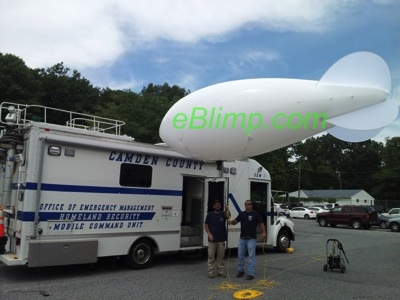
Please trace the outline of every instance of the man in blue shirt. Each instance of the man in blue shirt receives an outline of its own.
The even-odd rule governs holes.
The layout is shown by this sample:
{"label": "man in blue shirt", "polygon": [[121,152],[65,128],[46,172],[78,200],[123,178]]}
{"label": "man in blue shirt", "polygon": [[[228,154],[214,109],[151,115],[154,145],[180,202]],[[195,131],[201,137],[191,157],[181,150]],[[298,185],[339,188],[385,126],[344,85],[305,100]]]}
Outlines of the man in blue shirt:
{"label": "man in blue shirt", "polygon": [[215,254],[217,257],[217,272],[218,276],[225,278],[224,265],[223,260],[225,252],[225,243],[227,239],[226,222],[227,218],[226,213],[221,210],[222,206],[220,200],[215,200],[213,204],[213,211],[209,212],[206,217],[204,226],[205,230],[208,235],[208,278],[214,278],[215,274],[214,275]]}
{"label": "man in blue shirt", "polygon": [[244,259],[247,250],[249,256],[248,263],[248,270],[246,280],[250,280],[254,279],[255,252],[256,248],[257,236],[257,226],[261,229],[263,238],[266,238],[266,233],[265,226],[261,217],[257,212],[252,210],[252,202],[249,200],[245,200],[245,211],[241,211],[235,219],[236,220],[228,221],[228,225],[235,225],[241,221],[241,230],[239,243],[238,248],[238,255],[239,259],[238,268],[238,273],[235,277],[243,277],[245,272],[244,271]]}

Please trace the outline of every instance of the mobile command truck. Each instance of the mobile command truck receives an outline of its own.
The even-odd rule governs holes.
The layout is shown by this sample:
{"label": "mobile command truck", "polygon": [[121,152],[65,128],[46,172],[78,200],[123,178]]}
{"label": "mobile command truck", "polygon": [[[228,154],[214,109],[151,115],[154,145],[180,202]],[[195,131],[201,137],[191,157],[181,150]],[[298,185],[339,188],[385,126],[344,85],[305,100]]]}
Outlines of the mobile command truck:
{"label": "mobile command truck", "polygon": [[[164,145],[154,145],[135,142],[133,138],[121,135],[121,127],[124,123],[120,121],[40,106],[32,106],[3,102],[0,106],[2,129],[0,141],[1,167],[0,201],[2,214],[4,218],[4,230],[0,231],[0,237],[4,247],[0,247],[0,260],[7,265],[25,265],[32,267],[93,263],[103,257],[117,257],[125,259],[128,266],[137,269],[146,268],[152,263],[155,253],[169,251],[204,250],[208,244],[204,226],[205,214],[211,210],[213,201],[219,199],[228,204],[233,218],[242,210],[246,199],[252,199],[255,209],[261,213],[266,223],[267,239],[259,244],[275,247],[278,252],[285,252],[295,238],[294,225],[289,219],[277,216],[271,196],[271,181],[269,173],[258,163],[251,159],[222,162],[209,162],[190,159],[179,154]],[[228,225],[228,248],[238,247],[239,229]]]}

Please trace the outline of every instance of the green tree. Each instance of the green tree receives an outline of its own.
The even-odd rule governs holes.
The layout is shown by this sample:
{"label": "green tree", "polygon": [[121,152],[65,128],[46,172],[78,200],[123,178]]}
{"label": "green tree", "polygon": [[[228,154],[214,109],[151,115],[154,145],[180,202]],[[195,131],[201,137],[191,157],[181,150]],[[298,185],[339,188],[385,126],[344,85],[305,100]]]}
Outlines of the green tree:
{"label": "green tree", "polygon": [[383,144],[370,140],[360,143],[350,143],[339,140],[329,135],[325,135],[320,137],[315,137],[308,139],[304,142],[293,145],[291,155],[301,162],[301,185],[302,189],[364,189],[371,192],[377,183],[375,174],[381,170],[381,153],[383,149]]}
{"label": "green tree", "polygon": [[69,68],[65,67],[62,62],[46,69],[36,69],[34,70],[36,78],[41,81],[44,93],[41,99],[41,105],[56,108],[83,113],[91,113],[94,111],[96,106],[101,105],[100,90],[92,86],[88,79],[82,78],[80,73],[75,70],[71,73]]}
{"label": "green tree", "polygon": [[380,172],[382,168],[382,160],[383,144],[372,140],[368,140],[360,143],[350,143],[343,155],[343,165],[340,170],[343,187],[343,189],[354,189],[358,188],[366,190],[368,192],[372,193],[374,188],[378,183],[376,179],[376,174]]}
{"label": "green tree", "polygon": [[40,103],[43,93],[41,82],[34,76],[34,72],[26,66],[25,62],[20,58],[11,54],[4,54],[0,53],[0,102],[11,102],[23,104],[36,104]]}
{"label": "green tree", "polygon": [[175,85],[171,87],[166,82],[161,86],[150,84],[146,87],[144,87],[139,95],[140,102],[143,109],[143,115],[140,121],[145,121],[146,126],[138,137],[138,140],[152,143],[161,142],[159,135],[159,127],[164,116],[173,104],[182,98],[188,95],[188,91]]}
{"label": "green tree", "polygon": [[253,158],[256,160],[267,169],[270,174],[272,181],[272,190],[292,191],[293,186],[290,175],[293,168],[292,164],[289,159],[290,157],[287,148],[282,148],[277,150],[260,155]]}
{"label": "green tree", "polygon": [[161,142],[158,132],[162,119],[168,110],[175,102],[188,94],[186,90],[177,86],[170,87],[167,83],[161,86],[150,84],[142,89],[141,93],[137,94],[129,90],[123,90],[115,91],[107,89],[102,92],[102,101],[105,105],[98,106],[96,111],[100,115],[124,121],[126,124],[123,128],[123,133],[128,135],[134,137],[136,141],[151,143],[156,143]]}
{"label": "green tree", "polygon": [[382,155],[383,159],[383,169],[381,173],[378,177],[380,183],[376,190],[376,194],[375,197],[379,199],[400,200],[400,137],[394,137],[390,139],[386,139],[386,144]]}

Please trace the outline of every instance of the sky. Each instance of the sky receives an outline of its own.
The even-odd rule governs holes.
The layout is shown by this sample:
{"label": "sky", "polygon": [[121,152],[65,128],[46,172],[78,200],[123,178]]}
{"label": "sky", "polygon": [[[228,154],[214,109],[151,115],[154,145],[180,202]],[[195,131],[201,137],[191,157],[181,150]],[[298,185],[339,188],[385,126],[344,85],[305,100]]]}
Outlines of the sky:
{"label": "sky", "polygon": [[[345,55],[359,51],[370,51],[380,56],[387,62],[392,74],[393,97],[400,103],[400,0],[145,0],[63,0],[0,0],[0,52],[13,54],[23,59],[29,68],[47,68],[61,62],[72,70],[76,70],[96,87],[116,89],[128,89],[138,93],[150,83],[160,85],[166,83],[179,86],[192,92],[207,86],[226,81],[254,78],[292,78],[318,80],[330,66]],[[383,141],[385,137],[400,136],[400,116],[396,121],[382,131],[374,140]]]}

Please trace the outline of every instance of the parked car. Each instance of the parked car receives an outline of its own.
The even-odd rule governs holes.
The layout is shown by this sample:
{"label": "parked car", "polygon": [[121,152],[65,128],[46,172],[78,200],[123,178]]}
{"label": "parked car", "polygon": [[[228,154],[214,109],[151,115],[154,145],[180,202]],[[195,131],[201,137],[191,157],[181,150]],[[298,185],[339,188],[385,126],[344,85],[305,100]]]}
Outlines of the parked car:
{"label": "parked car", "polygon": [[335,208],[335,207],[339,207],[339,204],[335,203],[329,203],[325,205],[324,208],[325,209],[329,210]]}
{"label": "parked car", "polygon": [[324,209],[325,206],[323,205],[314,205],[311,207],[318,207]]}
{"label": "parked car", "polygon": [[381,229],[385,229],[388,228],[388,221],[394,216],[388,216],[378,212],[378,219],[376,221],[372,221],[371,225],[373,226],[377,226],[381,228]]}
{"label": "parked car", "polygon": [[307,207],[308,209],[313,210],[317,213],[323,212],[327,212],[330,210],[328,209],[324,209],[322,205],[322,207],[318,206],[310,206],[312,207]]}
{"label": "parked car", "polygon": [[311,219],[315,219],[317,214],[316,211],[305,207],[296,207],[292,209],[291,208],[289,215],[290,218],[296,218]]}
{"label": "parked car", "polygon": [[400,208],[394,208],[390,209],[388,213],[383,213],[384,215],[395,216],[400,216]]}
{"label": "parked car", "polygon": [[377,213],[373,207],[369,206],[344,205],[344,206],[334,208],[328,212],[318,213],[316,219],[320,226],[327,226],[328,224],[333,227],[339,224],[351,226],[355,229],[359,229],[362,227],[369,229],[372,223],[378,219]]}
{"label": "parked car", "polygon": [[388,229],[389,227],[391,231],[395,232],[399,232],[400,230],[400,216],[398,217],[394,217],[390,218],[388,222],[387,223]]}
{"label": "parked car", "polygon": [[290,214],[290,210],[296,207],[301,207],[303,206],[302,203],[282,203],[280,207],[280,212],[287,216],[291,215]]}

